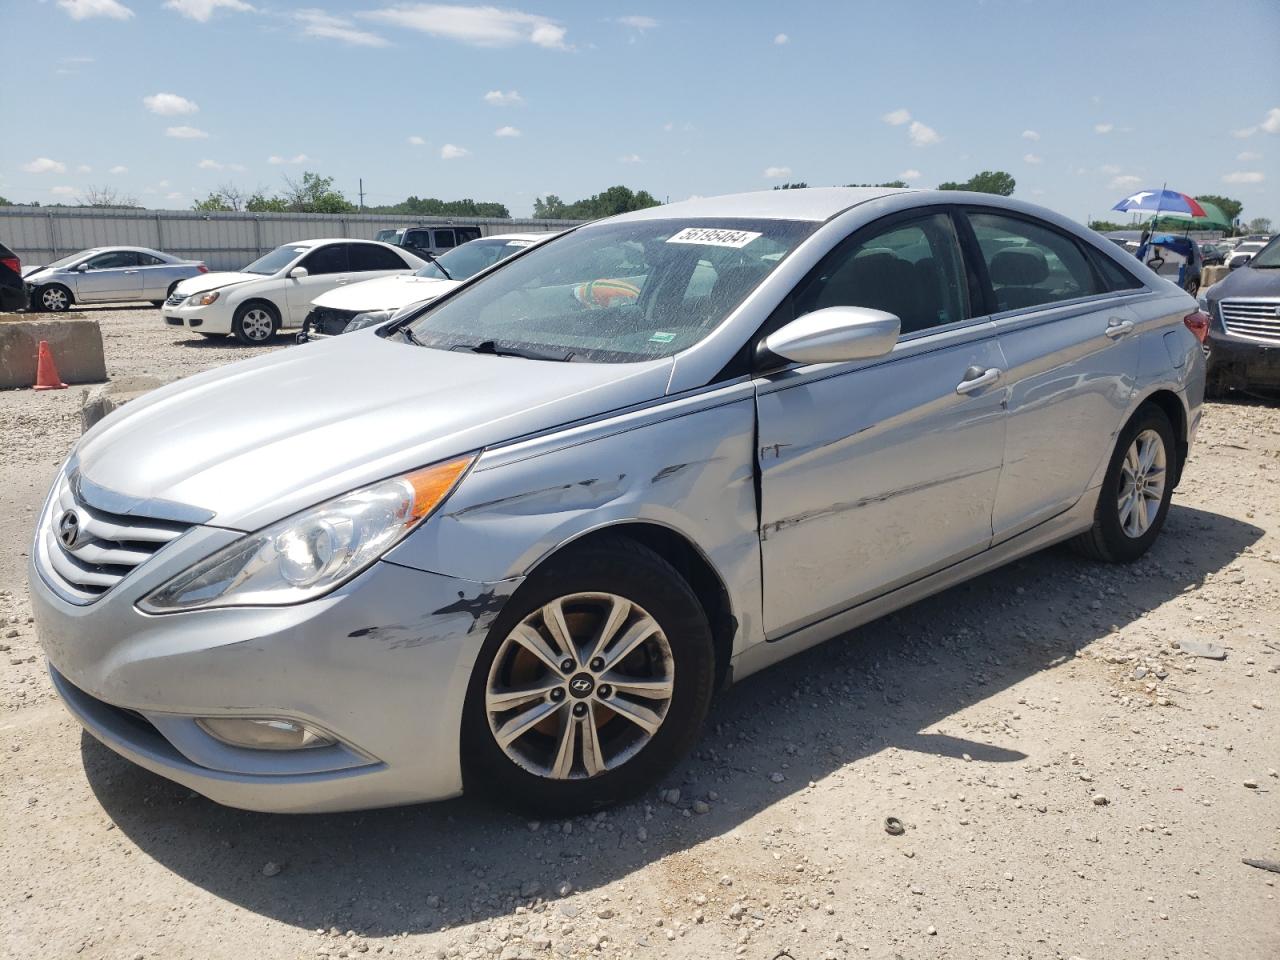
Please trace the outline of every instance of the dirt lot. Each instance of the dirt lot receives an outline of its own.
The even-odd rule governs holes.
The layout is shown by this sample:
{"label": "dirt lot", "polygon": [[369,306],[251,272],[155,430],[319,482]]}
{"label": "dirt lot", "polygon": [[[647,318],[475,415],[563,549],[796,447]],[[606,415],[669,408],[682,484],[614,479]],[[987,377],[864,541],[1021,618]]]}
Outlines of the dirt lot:
{"label": "dirt lot", "polygon": [[[0,392],[0,826],[5,876],[0,892],[3,953],[15,957],[298,958],[382,955],[484,958],[602,957],[891,958],[1274,958],[1280,955],[1279,875],[1241,864],[1242,857],[1280,859],[1280,407],[1247,401],[1211,405],[1164,534],[1149,557],[1129,568],[1102,567],[1053,549],[939,596],[751,678],[719,699],[699,752],[676,771],[661,794],[597,817],[533,824],[473,799],[354,815],[286,818],[226,810],[122,761],[82,733],[53,697],[30,622],[24,568],[33,519],[57,466],[78,434],[79,388],[54,393]],[[144,310],[88,311],[102,320],[110,374],[187,375],[258,351],[176,335]],[[1215,641],[1228,648],[1224,662],[1193,657],[1176,648],[1184,640]],[[904,836],[885,833],[889,815],[906,824]]]}

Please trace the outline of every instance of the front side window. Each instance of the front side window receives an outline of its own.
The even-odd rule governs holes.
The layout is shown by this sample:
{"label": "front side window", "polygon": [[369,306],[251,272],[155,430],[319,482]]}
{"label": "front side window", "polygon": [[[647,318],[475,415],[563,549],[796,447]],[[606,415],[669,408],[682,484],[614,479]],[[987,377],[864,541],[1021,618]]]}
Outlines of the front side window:
{"label": "front side window", "polygon": [[291,245],[284,245],[276,248],[243,268],[243,272],[264,275],[274,274],[283,269],[307,251],[306,247]]}
{"label": "front side window", "polygon": [[309,275],[322,275],[346,272],[349,268],[348,263],[348,244],[334,243],[315,248],[299,265],[308,269]]}
{"label": "front side window", "polygon": [[111,251],[91,258],[87,263],[89,270],[100,270],[133,267],[138,265],[139,255],[133,251]]}
{"label": "front side window", "polygon": [[1277,237],[1258,252],[1249,262],[1249,266],[1254,269],[1280,269],[1280,237]]}
{"label": "front side window", "polygon": [[430,249],[432,246],[430,231],[423,229],[421,230],[410,230],[405,233],[404,238],[403,245],[411,248]]}
{"label": "front side window", "polygon": [[467,349],[484,344],[549,354],[576,361],[631,362],[670,356],[695,344],[717,327],[818,224],[809,222],[728,218],[641,220],[588,226],[547,242],[477,281],[465,293],[432,306],[410,326],[411,334],[424,345],[441,349]]}
{"label": "front side window", "polygon": [[968,316],[965,272],[952,221],[946,213],[935,213],[907,220],[896,219],[886,226],[872,225],[861,230],[834,249],[794,293],[795,317],[823,308],[835,306],[858,306],[882,310],[900,317],[902,334],[960,321]]}
{"label": "front side window", "polygon": [[997,312],[1029,308],[1101,293],[1094,275],[1084,254],[1073,238],[1047,225],[1030,220],[996,213],[969,211],[967,215],[986,263]]}

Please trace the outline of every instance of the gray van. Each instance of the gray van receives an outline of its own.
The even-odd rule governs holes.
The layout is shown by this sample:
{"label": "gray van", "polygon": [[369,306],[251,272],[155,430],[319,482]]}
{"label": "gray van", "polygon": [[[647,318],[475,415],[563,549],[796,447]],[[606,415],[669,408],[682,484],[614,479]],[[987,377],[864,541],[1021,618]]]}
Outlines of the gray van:
{"label": "gray van", "polygon": [[379,230],[374,240],[402,247],[420,256],[424,253],[436,256],[481,236],[481,228],[473,226],[455,226],[433,227],[416,226],[403,228]]}

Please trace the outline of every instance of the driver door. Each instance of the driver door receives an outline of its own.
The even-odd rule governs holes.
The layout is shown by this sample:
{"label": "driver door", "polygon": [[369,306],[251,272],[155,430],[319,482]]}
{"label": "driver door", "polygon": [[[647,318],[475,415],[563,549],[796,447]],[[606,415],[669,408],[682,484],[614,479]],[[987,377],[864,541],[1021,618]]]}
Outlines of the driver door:
{"label": "driver door", "polygon": [[82,302],[122,301],[142,299],[142,277],[139,267],[138,254],[134,251],[109,251],[92,257],[84,264],[85,270],[76,272],[76,298]]}
{"label": "driver door", "polygon": [[285,277],[287,311],[281,322],[283,326],[300,327],[309,311],[313,300],[337,286],[352,282],[353,276],[350,269],[349,243],[329,243],[314,249],[296,265],[307,269],[308,275],[302,278]]}

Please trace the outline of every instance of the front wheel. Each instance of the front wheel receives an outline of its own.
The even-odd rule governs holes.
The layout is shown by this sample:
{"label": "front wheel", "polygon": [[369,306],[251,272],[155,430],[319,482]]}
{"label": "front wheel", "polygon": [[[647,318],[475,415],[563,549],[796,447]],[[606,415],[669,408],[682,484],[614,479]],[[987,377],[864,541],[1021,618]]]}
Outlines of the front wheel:
{"label": "front wheel", "polygon": [[63,312],[68,310],[72,303],[72,297],[70,291],[65,287],[59,284],[51,284],[38,289],[34,298],[36,306],[40,309],[51,312]]}
{"label": "front wheel", "polygon": [[270,340],[278,330],[280,321],[274,307],[264,302],[251,302],[238,308],[233,319],[232,332],[240,342],[249,345],[261,345]]}
{"label": "front wheel", "polygon": [[706,613],[681,574],[654,552],[625,538],[606,538],[553,559],[530,576],[496,619],[474,667],[464,709],[462,741],[466,783],[540,814],[561,817],[602,808],[652,787],[694,744],[710,703],[714,673],[713,643]]}
{"label": "front wheel", "polygon": [[1099,495],[1093,528],[1071,542],[1078,551],[1091,558],[1111,562],[1131,562],[1146,553],[1157,537],[1167,516],[1177,469],[1177,451],[1173,430],[1168,417],[1157,405],[1149,403],[1142,405],[1121,432]]}

